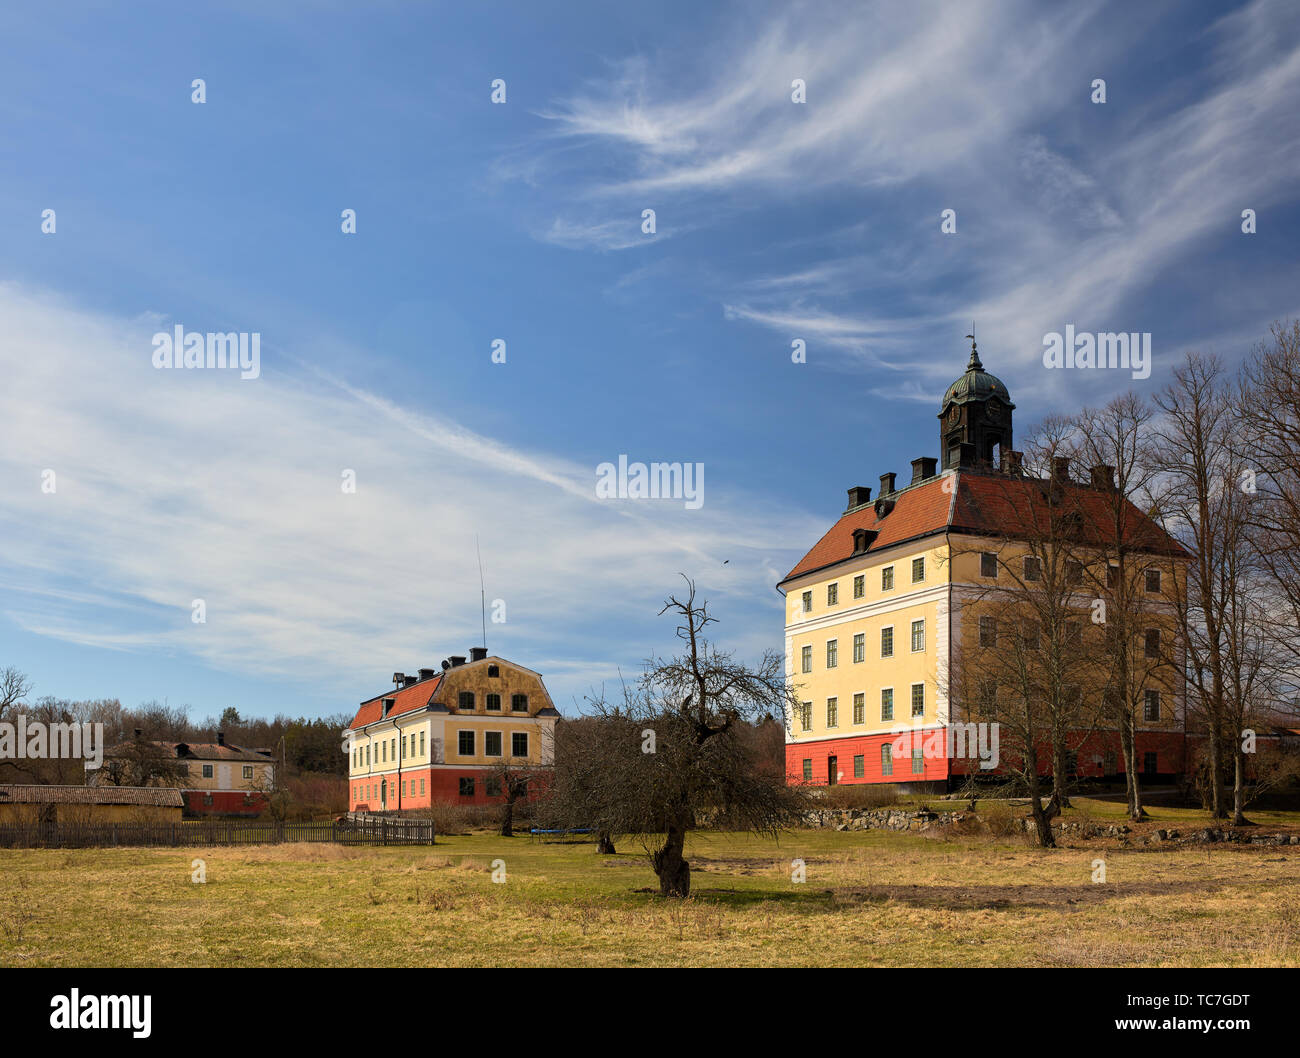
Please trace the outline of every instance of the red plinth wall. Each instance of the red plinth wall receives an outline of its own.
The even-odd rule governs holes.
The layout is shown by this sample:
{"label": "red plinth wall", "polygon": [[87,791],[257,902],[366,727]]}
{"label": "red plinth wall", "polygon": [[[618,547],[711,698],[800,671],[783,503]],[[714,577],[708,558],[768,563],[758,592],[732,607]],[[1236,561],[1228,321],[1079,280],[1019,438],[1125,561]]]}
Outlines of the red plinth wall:
{"label": "red plinth wall", "polygon": [[[892,774],[885,774],[881,746],[895,742],[899,737],[895,732],[790,744],[786,745],[786,768],[788,782],[830,786],[829,776],[831,757],[835,757],[836,784],[933,782],[947,780],[949,773],[949,762],[945,757],[921,756],[920,771],[914,770],[913,758],[908,754],[893,754]],[[855,776],[855,756],[863,756],[863,776]],[[805,780],[804,760],[811,760],[812,778]],[[924,736],[930,732],[921,732],[922,750],[924,751]]]}
{"label": "red plinth wall", "polygon": [[[499,804],[505,800],[503,795],[489,796],[485,785],[490,772],[484,769],[461,769],[450,766],[404,770],[399,779],[396,773],[378,777],[362,777],[349,779],[349,804],[352,811],[403,811],[429,807],[435,802],[465,804]],[[530,783],[528,800],[535,799],[541,792],[542,778],[534,778]],[[473,779],[473,796],[461,793],[461,779]],[[381,798],[381,786],[387,778],[386,798]],[[422,780],[424,793],[420,793]]]}
{"label": "red plinth wall", "polygon": [[[835,758],[836,784],[935,782],[963,776],[969,771],[980,771],[978,759],[947,759],[945,742],[939,756],[934,753],[939,745],[926,743],[936,728],[919,732],[923,753],[919,771],[914,771],[912,757],[907,753],[893,753],[892,774],[885,774],[881,746],[898,740],[897,732],[786,744],[786,779],[793,784],[830,785],[831,758]],[[1076,755],[1075,774],[1082,778],[1102,778],[1124,773],[1125,767],[1117,732],[1078,733],[1068,739]],[[1137,732],[1137,756],[1140,768],[1147,769],[1147,754],[1155,753],[1155,774],[1166,776],[1182,774],[1188,760],[1187,738],[1183,732],[1143,731]],[[1003,740],[999,746],[999,767],[984,773],[994,775],[1016,768],[1019,762],[1013,748]],[[1045,775],[1051,772],[1050,748],[1045,744],[1038,747],[1038,772]],[[855,775],[855,756],[863,756],[862,776]],[[811,761],[811,779],[805,779],[804,761]]]}
{"label": "red plinth wall", "polygon": [[250,816],[259,816],[266,807],[266,797],[260,793],[247,794],[241,791],[217,791],[185,790],[183,794],[186,812],[195,815]]}

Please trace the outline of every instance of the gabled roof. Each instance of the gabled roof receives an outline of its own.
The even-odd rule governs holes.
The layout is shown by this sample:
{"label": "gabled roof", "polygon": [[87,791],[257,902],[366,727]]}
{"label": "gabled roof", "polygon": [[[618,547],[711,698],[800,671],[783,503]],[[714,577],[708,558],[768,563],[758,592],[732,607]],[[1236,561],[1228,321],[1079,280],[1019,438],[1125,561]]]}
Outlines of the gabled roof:
{"label": "gabled roof", "polygon": [[[533,716],[559,716],[545,687],[540,673],[496,655],[491,655],[476,661],[464,662],[442,672],[438,675],[403,688],[395,688],[362,703],[348,730],[355,730],[382,719],[387,719],[427,708],[435,712],[450,713],[456,703],[435,701],[447,677],[461,674],[478,666],[501,665],[535,676],[548,704]],[[383,702],[384,698],[392,698],[396,701],[386,718],[383,714]],[[456,680],[452,679],[447,688],[448,696],[456,689]]]}
{"label": "gabled roof", "polygon": [[[154,740],[150,740],[149,744],[159,747],[167,754],[182,760],[216,761],[269,762],[274,758],[268,753],[227,744]],[[131,748],[132,743],[124,742],[107,749],[104,754],[109,757],[121,756]]]}
{"label": "gabled roof", "polygon": [[[1048,482],[1042,479],[960,469],[893,494],[894,509],[877,520],[874,504],[846,512],[780,583],[854,557],[854,530],[877,530],[865,554],[876,553],[906,541],[947,532],[1022,539],[1029,532],[1044,532],[1049,523]],[[1078,539],[1085,546],[1103,547],[1115,541],[1112,513],[1113,494],[1071,481],[1064,486],[1071,511],[1079,513]],[[1137,507],[1128,503],[1128,537],[1131,547],[1148,552],[1186,557],[1187,551]]]}
{"label": "gabled roof", "polygon": [[163,787],[68,786],[42,785],[0,785],[0,804],[69,804],[136,805],[182,807],[185,801],[179,789]]}
{"label": "gabled roof", "polygon": [[229,744],[182,742],[164,742],[159,744],[172,749],[180,759],[230,761],[254,761],[265,762],[271,759],[270,754]]}
{"label": "gabled roof", "polygon": [[879,531],[866,552],[879,552],[904,541],[943,531],[947,524],[952,495],[943,490],[941,476],[892,495],[895,502],[892,510],[882,518],[877,519],[875,505],[868,505],[845,513],[834,525],[783,579],[782,583],[808,572],[826,567],[852,557],[854,552],[853,530],[862,529]]}
{"label": "gabled roof", "polygon": [[[440,674],[405,687],[393,689],[362,703],[348,729],[355,730],[382,719],[386,719],[421,709],[428,706],[442,681],[442,675]],[[395,699],[394,704],[386,718],[383,713],[383,701],[387,698]]]}

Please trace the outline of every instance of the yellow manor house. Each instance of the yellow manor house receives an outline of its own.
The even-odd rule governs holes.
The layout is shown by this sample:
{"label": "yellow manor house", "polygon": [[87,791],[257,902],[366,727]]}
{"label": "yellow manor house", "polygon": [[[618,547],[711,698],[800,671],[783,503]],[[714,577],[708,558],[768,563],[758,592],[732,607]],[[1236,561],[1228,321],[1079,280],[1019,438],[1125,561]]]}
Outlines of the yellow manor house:
{"label": "yellow manor house", "polygon": [[[965,605],[997,586],[998,567],[1020,561],[1029,577],[1036,561],[1022,544],[1050,489],[1093,523],[1103,523],[1116,502],[1113,467],[1091,467],[1087,482],[1071,480],[1068,460],[1057,460],[1050,481],[1026,475],[1013,445],[1012,402],[1005,384],[984,370],[973,342],[967,370],[944,394],[939,413],[942,461],[929,457],[913,460],[911,480],[900,487],[893,473],[882,475],[875,500],[869,487],[851,487],[846,511],[777,586],[786,599],[785,642],[786,672],[801,702],[785,737],[788,781],[807,784],[894,783],[925,792],[946,790],[954,771],[951,760],[922,751],[925,736],[950,725],[955,663],[963,650],[983,648],[986,628]],[[1152,664],[1136,741],[1140,765],[1149,776],[1182,772],[1186,743],[1181,682]],[[1126,512],[1143,549],[1145,598],[1152,615],[1147,640],[1169,648],[1173,625],[1170,589],[1187,552],[1130,503]],[[1070,760],[1077,774],[1107,778],[1123,771],[1116,732],[1099,732],[1080,741]],[[908,741],[908,759],[894,759],[900,730],[922,732]],[[1092,601],[1080,587],[1080,609]]]}
{"label": "yellow manor house", "polygon": [[544,767],[552,763],[554,726],[559,715],[538,673],[474,647],[468,662],[463,655],[444,660],[442,670],[420,669],[417,674],[393,673],[394,690],[363,702],[346,733],[345,750],[349,760],[349,804],[352,811],[399,811],[430,806],[435,800],[469,804],[494,802],[502,796],[500,778],[507,767],[520,772]]}

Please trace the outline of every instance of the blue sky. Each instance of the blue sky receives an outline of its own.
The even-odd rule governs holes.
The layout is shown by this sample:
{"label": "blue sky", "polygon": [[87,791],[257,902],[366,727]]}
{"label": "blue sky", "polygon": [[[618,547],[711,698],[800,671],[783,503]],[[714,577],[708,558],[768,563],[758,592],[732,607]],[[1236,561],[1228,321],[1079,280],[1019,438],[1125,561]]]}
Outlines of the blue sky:
{"label": "blue sky", "polygon": [[[542,5],[366,4],[72,5],[54,21],[45,5],[7,5],[0,14],[0,483],[0,661],[28,672],[37,695],[187,702],[195,715],[343,712],[386,688],[388,675],[463,654],[481,638],[476,536],[482,549],[488,600],[504,600],[506,621],[488,626],[489,648],[542,672],[561,708],[674,644],[658,608],[682,571],[696,577],[718,618],[719,639],[748,656],[781,645],[782,603],[773,586],[843,509],[845,489],[937,452],[937,398],[964,366],[972,320],[986,365],[1011,387],[1021,433],[1036,419],[1134,387],[1154,393],[1185,349],[1241,356],[1276,318],[1300,315],[1296,238],[1300,209],[1300,10],[1288,2],[1249,3]],[[261,334],[262,377],[153,369],[151,335],[175,327]],[[1153,376],[1044,370],[1042,335],[1064,329],[1152,332]],[[703,463],[705,504],[595,499],[596,466],[620,456]],[[956,210],[957,234],[940,232],[941,210]],[[341,233],[341,210],[356,210],[357,234]],[[807,342],[807,364],[790,362],[793,339]],[[1106,104],[1090,102],[1093,79],[1106,79]],[[1257,211],[1257,234],[1240,231],[1245,208]],[[805,79],[807,103],[791,102],[792,79]],[[656,210],[656,233],[641,233],[642,210]],[[193,599],[205,599],[207,623],[191,622]],[[206,103],[191,103],[193,79],[205,79]],[[506,103],[491,103],[493,79],[506,81]],[[506,363],[490,361],[495,338],[507,341]],[[339,488],[343,469],[356,471],[356,493]],[[43,210],[56,210],[56,232],[41,232]]]}

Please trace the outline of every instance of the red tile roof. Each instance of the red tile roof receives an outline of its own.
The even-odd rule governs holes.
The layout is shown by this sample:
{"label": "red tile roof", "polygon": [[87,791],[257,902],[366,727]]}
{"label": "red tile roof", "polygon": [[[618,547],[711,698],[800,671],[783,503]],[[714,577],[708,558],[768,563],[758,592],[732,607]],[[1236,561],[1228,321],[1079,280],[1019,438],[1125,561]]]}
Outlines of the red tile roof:
{"label": "red tile roof", "polygon": [[839,520],[786,576],[781,583],[804,573],[843,561],[853,555],[853,531],[857,529],[878,530],[878,534],[869,547],[868,552],[880,551],[903,541],[945,530],[953,496],[942,488],[943,478],[938,478],[896,494],[894,507],[884,518],[877,520],[874,504],[844,514]]}
{"label": "red tile roof", "polygon": [[388,698],[396,699],[392,709],[388,714],[389,718],[424,708],[430,703],[442,680],[442,675],[418,682],[408,687],[397,688],[362,703],[354,719],[349,726],[349,730],[354,730],[384,718],[383,713],[383,699]]}
{"label": "red tile roof", "polygon": [[[877,520],[874,503],[844,514],[783,579],[781,584],[803,574],[839,563],[853,556],[855,529],[877,530],[866,553],[878,552],[905,541],[947,532],[1014,537],[1021,534],[1027,519],[1040,528],[1047,526],[1048,508],[1046,497],[1047,482],[1036,478],[1013,477],[1001,474],[958,471],[953,475],[942,475],[893,495],[894,509]],[[1074,482],[1066,486],[1073,507],[1080,515],[1080,531],[1085,543],[1101,546],[1115,537],[1111,513],[1111,495]],[[1187,554],[1183,548],[1136,507],[1128,503],[1129,539],[1137,548],[1171,554]]]}

